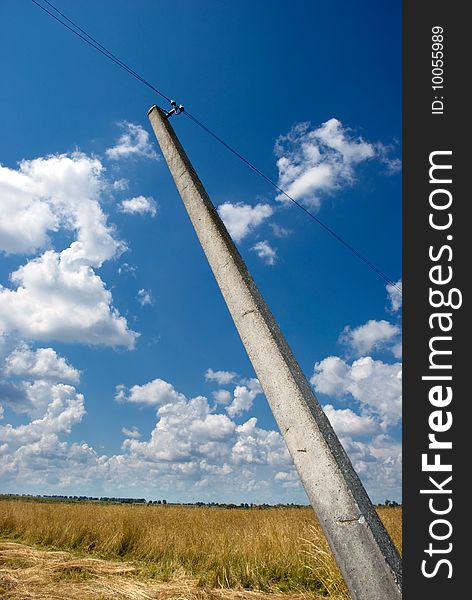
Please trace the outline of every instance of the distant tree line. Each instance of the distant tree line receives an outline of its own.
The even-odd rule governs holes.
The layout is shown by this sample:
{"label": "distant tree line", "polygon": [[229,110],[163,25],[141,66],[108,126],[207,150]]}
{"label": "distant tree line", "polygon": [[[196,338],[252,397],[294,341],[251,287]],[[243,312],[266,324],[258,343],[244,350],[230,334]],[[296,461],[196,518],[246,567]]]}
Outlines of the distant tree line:
{"label": "distant tree line", "polygon": [[385,504],[381,504],[378,506],[393,507],[397,507],[401,505],[397,502],[393,500],[386,499],[384,503]]}
{"label": "distant tree line", "polygon": [[264,503],[260,504],[243,502],[239,504],[230,503],[208,502],[199,501],[186,503],[180,502],[169,502],[165,499],[153,500],[147,500],[143,498],[113,497],[99,497],[80,495],[61,495],[57,494],[45,495],[19,494],[0,494],[0,499],[8,499],[12,500],[16,499],[45,502],[84,502],[116,504],[160,505],[198,507],[208,507],[238,509],[252,509],[277,508],[306,508],[308,505],[303,505],[291,503],[284,503],[272,504]]}

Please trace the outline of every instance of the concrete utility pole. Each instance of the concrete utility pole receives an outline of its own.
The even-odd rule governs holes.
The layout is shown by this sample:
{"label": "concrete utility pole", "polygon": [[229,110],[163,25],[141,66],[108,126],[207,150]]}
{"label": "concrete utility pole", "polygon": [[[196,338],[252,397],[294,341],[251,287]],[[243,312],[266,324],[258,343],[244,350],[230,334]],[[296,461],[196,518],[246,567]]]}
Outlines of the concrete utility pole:
{"label": "concrete utility pole", "polygon": [[182,147],[164,111],[154,105],[147,113],[166,161],[207,258],[297,469],[304,487],[346,582],[353,600],[399,600],[401,596],[401,560],[350,461],[315,396],[217,212]]}

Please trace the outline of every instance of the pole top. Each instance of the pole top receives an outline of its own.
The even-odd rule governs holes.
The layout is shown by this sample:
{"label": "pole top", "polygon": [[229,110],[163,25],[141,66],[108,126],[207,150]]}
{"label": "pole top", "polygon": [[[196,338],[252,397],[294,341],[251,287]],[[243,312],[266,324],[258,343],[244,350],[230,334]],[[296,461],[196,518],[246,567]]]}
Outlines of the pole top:
{"label": "pole top", "polygon": [[166,112],[165,118],[167,119],[171,117],[173,114],[177,115],[181,114],[185,110],[183,105],[181,103],[179,106],[175,100],[171,100],[170,102],[172,106],[172,108],[170,111]]}
{"label": "pole top", "polygon": [[147,116],[149,117],[150,113],[155,109],[159,111],[165,119],[169,119],[172,115],[177,114],[175,115],[181,114],[185,110],[183,104],[177,105],[176,101],[171,100],[172,109],[169,111],[167,111],[154,104],[149,109],[147,112]]}

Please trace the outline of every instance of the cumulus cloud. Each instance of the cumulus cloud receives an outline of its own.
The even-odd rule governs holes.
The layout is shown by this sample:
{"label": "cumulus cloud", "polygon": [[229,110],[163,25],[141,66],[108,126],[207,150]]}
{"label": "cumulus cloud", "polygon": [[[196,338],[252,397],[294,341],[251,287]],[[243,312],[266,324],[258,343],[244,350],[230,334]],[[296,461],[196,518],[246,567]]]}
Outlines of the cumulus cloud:
{"label": "cumulus cloud", "polygon": [[343,445],[349,455],[355,470],[366,485],[370,495],[380,501],[397,496],[401,499],[399,492],[401,488],[402,466],[402,450],[401,443],[394,440],[390,435],[380,434],[368,442],[353,440],[350,436],[341,437]]}
{"label": "cumulus cloud", "polygon": [[311,381],[317,391],[334,397],[341,398],[346,395],[350,395],[355,399],[371,414],[379,417],[383,428],[396,424],[400,420],[401,414],[402,388],[402,371],[400,363],[389,364],[367,357],[363,357],[355,361],[350,365],[338,357],[331,356],[315,364],[314,371]]}
{"label": "cumulus cloud", "polygon": [[[0,372],[4,378],[0,381],[0,403],[11,408],[14,412],[26,414],[33,418],[41,417],[50,403],[56,384],[73,383],[78,383],[80,379],[80,372],[71,365],[52,348],[38,348],[34,350],[22,340],[0,359]],[[69,389],[75,389],[70,386],[65,386]],[[11,345],[6,343],[6,347]]]}
{"label": "cumulus cloud", "polygon": [[10,289],[0,286],[0,332],[17,331],[24,339],[46,341],[78,342],[86,344],[133,347],[137,334],[128,328],[126,320],[112,305],[112,296],[102,280],[91,267],[71,259],[70,248],[60,253],[46,251],[42,256],[27,263],[12,274],[11,279],[17,289]]}
{"label": "cumulus cloud", "polygon": [[188,400],[181,395],[176,402],[165,404],[159,407],[157,412],[158,420],[149,440],[141,442],[130,440],[125,441],[127,449],[135,455],[151,462],[161,462],[188,463],[193,460],[204,459],[213,464],[218,457],[223,464],[228,456],[228,443],[234,433],[235,425],[226,415],[218,414],[212,414],[206,398],[198,397]]}
{"label": "cumulus cloud", "polygon": [[[46,387],[32,390],[42,408],[41,414],[25,424],[14,427],[8,424],[0,427],[0,480],[19,489],[41,493],[56,492],[102,495],[130,495],[187,499],[215,499],[215,489],[221,501],[260,501],[263,497],[271,501],[293,501],[295,496],[303,503],[306,499],[280,432],[259,427],[256,418],[252,417],[238,425],[228,413],[218,413],[203,395],[188,399],[167,382],[156,379],[143,385],[117,386],[123,400],[151,406],[156,410],[156,423],[150,435],[145,440],[137,427],[122,427],[124,438],[121,453],[109,455],[101,454],[85,442],[73,443],[62,440],[85,415],[84,398],[71,386],[36,380],[33,384],[41,383]],[[380,498],[393,497],[392,489],[398,490],[399,448],[386,436],[377,435],[368,442],[355,441],[353,434],[375,433],[371,421],[348,410],[336,410],[331,407],[326,410],[340,433],[350,429],[343,442],[361,475]],[[245,388],[257,390],[256,380],[248,380]]]}
{"label": "cumulus cloud", "polygon": [[134,403],[140,403],[150,405],[163,405],[169,403],[178,402],[184,400],[184,396],[176,391],[171,384],[161,379],[157,378],[143,385],[133,385],[126,394],[126,387],[121,384],[117,386],[117,392],[115,398],[118,401],[124,401]]}
{"label": "cumulus cloud", "polygon": [[48,245],[50,241],[48,233],[62,228],[77,232],[77,240],[70,246],[69,253],[76,260],[85,259],[95,266],[99,266],[124,248],[123,243],[114,238],[113,230],[106,222],[106,217],[99,204],[99,194],[105,184],[103,178],[103,167],[99,160],[78,152],[68,155],[54,155],[21,162],[17,171],[2,167],[0,173],[0,190],[5,191],[1,199],[3,218],[0,227],[0,249],[10,253],[32,252]]}
{"label": "cumulus cloud", "polygon": [[159,461],[181,463],[188,463],[193,460],[204,459],[210,463],[220,465],[226,463],[228,458],[229,444],[235,430],[235,424],[224,414],[212,414],[206,398],[197,397],[190,400],[182,399],[178,402],[161,406],[157,411],[159,419],[148,441],[140,442],[130,441],[127,448],[135,454],[152,461]]}
{"label": "cumulus cloud", "polygon": [[328,404],[322,407],[338,436],[348,435],[353,436],[362,436],[376,432],[379,430],[379,424],[375,421],[373,417],[365,415],[359,415],[350,409],[336,409],[330,404]]}
{"label": "cumulus cloud", "polygon": [[[124,448],[134,455],[154,463],[159,462],[185,464],[201,473],[202,465],[206,478],[209,473],[226,475],[233,472],[233,465],[287,465],[291,462],[280,434],[274,431],[267,431],[257,427],[257,421],[254,417],[238,427],[231,417],[230,410],[227,414],[215,413],[205,397],[201,396],[189,399],[175,390],[172,385],[161,380],[155,380],[143,386],[133,386],[131,390],[135,397],[135,401],[156,405],[158,421],[148,441],[125,440]],[[256,380],[251,380],[252,389],[257,393],[260,389]],[[198,469],[194,461],[199,461]]]}
{"label": "cumulus cloud", "polygon": [[78,383],[80,376],[79,371],[67,363],[64,358],[58,355],[54,349],[50,348],[39,348],[33,351],[26,343],[22,342],[5,360],[4,371],[6,375],[12,375],[27,379],[40,379],[52,381],[62,381]]}
{"label": "cumulus cloud", "polygon": [[259,203],[254,206],[242,203],[237,203],[225,202],[218,207],[218,212],[231,236],[236,243],[240,242],[264,222],[272,216],[274,210],[270,205]]}
{"label": "cumulus cloud", "polygon": [[275,474],[274,479],[277,481],[293,481],[297,479],[298,477],[297,473],[294,471],[280,471]]}
{"label": "cumulus cloud", "polygon": [[262,259],[266,264],[270,265],[274,265],[277,260],[277,254],[276,250],[272,248],[267,240],[258,242],[250,249],[257,253],[258,257]]}
{"label": "cumulus cloud", "polygon": [[257,427],[257,419],[253,417],[236,428],[238,439],[233,447],[232,452],[232,460],[237,464],[265,464],[275,467],[291,466],[292,462],[282,437],[279,432],[268,430],[264,430]]}
{"label": "cumulus cloud", "polygon": [[157,210],[157,205],[155,201],[152,197],[146,197],[142,195],[128,199],[122,200],[119,205],[119,211],[128,214],[136,214],[143,215],[148,214],[152,217],[156,216]]}
{"label": "cumulus cloud", "polygon": [[118,160],[134,157],[143,157],[155,160],[159,159],[149,139],[149,134],[142,126],[128,122],[119,123],[123,131],[122,135],[118,139],[116,144],[112,147],[106,150],[106,155],[109,159]]}
{"label": "cumulus cloud", "polygon": [[245,385],[239,385],[234,388],[233,400],[230,405],[226,409],[228,415],[232,417],[243,414],[252,408],[253,402],[257,395],[262,394],[262,389],[257,379],[250,379],[247,386]]}
{"label": "cumulus cloud", "polygon": [[212,393],[213,396],[217,404],[226,405],[227,405],[231,402],[232,398],[231,394],[228,390],[220,389],[213,392]]}
{"label": "cumulus cloud", "polygon": [[2,218],[0,222],[0,250],[8,254],[13,253],[30,253],[49,244],[48,232],[58,230],[58,218],[53,212],[50,206],[37,195],[33,181],[21,170],[13,170],[0,165],[0,192],[2,212]]}
{"label": "cumulus cloud", "polygon": [[349,366],[342,358],[335,356],[330,356],[315,364],[314,373],[310,381],[314,385],[317,392],[330,396],[339,397],[343,395],[345,388],[345,383],[348,378],[350,370]]}
{"label": "cumulus cloud", "polygon": [[390,323],[385,320],[370,320],[366,323],[356,328],[352,329],[347,325],[341,334],[339,341],[349,347],[353,354],[358,356],[370,353],[375,349],[377,350],[383,348],[390,347],[397,342],[401,332],[399,327]]}
{"label": "cumulus cloud", "polygon": [[[3,221],[3,234],[10,227],[9,239],[17,239],[17,246],[5,243],[3,250],[19,252],[49,244],[49,231],[63,229],[76,235],[74,241],[60,252],[49,249],[20,267],[10,277],[15,289],[0,287],[0,333],[16,332],[26,339],[46,341],[54,339],[59,341],[132,347],[137,334],[129,330],[126,321],[112,305],[112,296],[94,270],[123,251],[126,245],[115,237],[114,229],[108,223],[99,201],[100,192],[106,185],[103,175],[103,167],[99,160],[77,152],[70,155],[57,155],[21,162],[18,170],[2,170],[9,181],[9,199],[19,198],[19,206],[41,203],[54,218],[53,222],[41,219],[25,225],[23,233],[18,233],[18,218],[22,224],[21,215],[12,215],[11,222]],[[38,233],[38,223],[42,224],[42,233]],[[33,245],[28,242],[32,239],[36,240]]]}
{"label": "cumulus cloud", "polygon": [[237,373],[223,370],[215,371],[210,368],[205,372],[205,377],[206,381],[216,381],[220,385],[227,385],[234,381],[237,376]]}
{"label": "cumulus cloud", "polygon": [[[388,150],[385,146],[366,142],[360,137],[356,136],[337,119],[333,118],[314,129],[309,122],[299,123],[293,126],[289,133],[278,138],[275,147],[279,174],[278,185],[296,200],[314,208],[319,208],[323,196],[343,186],[351,184],[355,178],[355,169],[361,163],[376,158],[385,162]],[[286,203],[287,197],[281,194],[276,198]]]}
{"label": "cumulus cloud", "polygon": [[85,413],[83,396],[77,393],[73,386],[62,384],[50,384],[49,389],[49,401],[45,414],[40,418],[34,420],[25,425],[19,425],[15,427],[9,424],[0,426],[0,442],[4,442],[16,444],[29,444],[39,440],[47,435],[62,433],[70,433],[72,426],[80,422]]}

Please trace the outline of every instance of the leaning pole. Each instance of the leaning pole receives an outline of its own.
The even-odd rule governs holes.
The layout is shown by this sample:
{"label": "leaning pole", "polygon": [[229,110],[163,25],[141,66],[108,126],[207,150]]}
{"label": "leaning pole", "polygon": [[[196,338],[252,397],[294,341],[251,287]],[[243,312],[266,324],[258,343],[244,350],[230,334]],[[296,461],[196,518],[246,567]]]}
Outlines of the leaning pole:
{"label": "leaning pole", "polygon": [[147,113],[163,154],[206,256],[296,467],[306,492],[345,580],[353,600],[399,600],[401,596],[401,560],[336,434],[324,413],[265,301],[262,297],[245,264],[188,158],[168,119],[168,113],[153,105]]}

